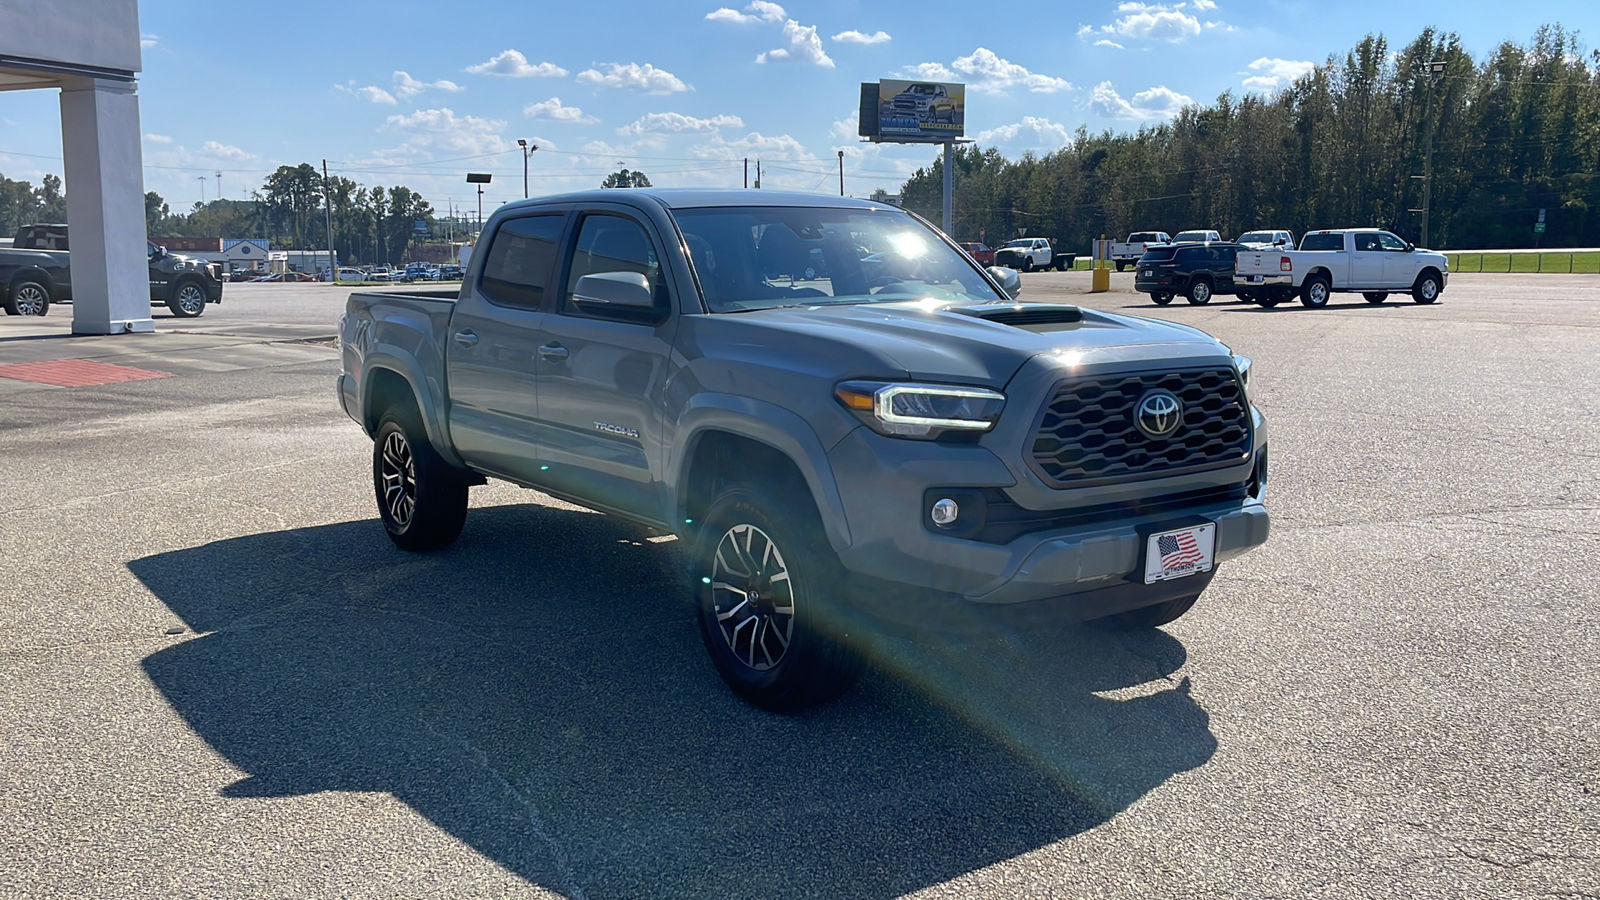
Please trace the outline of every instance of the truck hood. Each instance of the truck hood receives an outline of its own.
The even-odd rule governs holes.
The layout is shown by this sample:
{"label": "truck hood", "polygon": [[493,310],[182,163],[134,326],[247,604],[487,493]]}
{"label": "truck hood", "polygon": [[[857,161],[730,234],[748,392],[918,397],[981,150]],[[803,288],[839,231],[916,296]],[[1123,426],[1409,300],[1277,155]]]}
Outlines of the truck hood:
{"label": "truck hood", "polygon": [[[1207,358],[1227,357],[1229,350],[1216,339],[1196,329],[1157,320],[1111,314],[1067,305],[1036,303],[1002,303],[978,304],[928,299],[917,301],[786,308],[720,315],[715,318],[737,318],[742,325],[772,333],[762,341],[773,348],[818,343],[849,346],[859,351],[863,364],[887,364],[904,371],[912,379],[1003,388],[1028,359],[1047,354],[1070,356],[1075,364],[1141,359]],[[890,372],[840,372],[846,376],[888,376]]]}

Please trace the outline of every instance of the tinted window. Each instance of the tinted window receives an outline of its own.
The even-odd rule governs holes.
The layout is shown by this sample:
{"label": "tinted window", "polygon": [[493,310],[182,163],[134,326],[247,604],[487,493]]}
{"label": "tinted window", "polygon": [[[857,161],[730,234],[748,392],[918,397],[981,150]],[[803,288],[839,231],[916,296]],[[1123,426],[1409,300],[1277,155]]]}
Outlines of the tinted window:
{"label": "tinted window", "polygon": [[643,274],[651,286],[655,297],[655,311],[617,310],[608,314],[608,318],[625,317],[653,320],[668,312],[667,296],[659,258],[648,235],[639,223],[619,216],[592,214],[583,218],[568,275],[563,306],[565,312],[583,315],[593,311],[573,305],[570,299],[579,279],[585,275],[614,272],[632,272]]}
{"label": "tinted window", "polygon": [[552,276],[563,219],[559,214],[513,219],[504,222],[496,232],[485,263],[481,286],[484,293],[492,302],[527,308],[539,308],[542,304],[545,290]]}
{"label": "tinted window", "polygon": [[1141,258],[1140,262],[1161,262],[1173,259],[1177,249],[1170,247],[1159,247],[1146,250]]}
{"label": "tinted window", "polygon": [[1202,263],[1208,261],[1209,257],[1208,251],[1205,248],[1195,247],[1181,249],[1177,252],[1176,259],[1180,264],[1191,265]]}
{"label": "tinted window", "polygon": [[1211,249],[1214,260],[1225,267],[1233,267],[1236,261],[1237,247],[1215,247]]}
{"label": "tinted window", "polygon": [[1150,232],[1141,232],[1130,235],[1129,243],[1152,242],[1158,241],[1162,238],[1158,233]]}
{"label": "tinted window", "polygon": [[1316,234],[1306,235],[1302,240],[1300,249],[1304,251],[1335,251],[1342,250],[1344,246],[1343,233],[1333,233],[1331,234]]}

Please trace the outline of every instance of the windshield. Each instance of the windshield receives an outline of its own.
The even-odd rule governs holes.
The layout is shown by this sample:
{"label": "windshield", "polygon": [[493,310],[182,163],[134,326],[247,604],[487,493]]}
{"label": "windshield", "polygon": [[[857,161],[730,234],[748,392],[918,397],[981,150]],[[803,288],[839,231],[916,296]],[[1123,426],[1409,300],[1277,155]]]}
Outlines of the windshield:
{"label": "windshield", "polygon": [[1010,241],[1003,245],[1002,249],[1009,248],[1014,248],[1031,249],[1033,241],[1027,239]]}
{"label": "windshield", "polygon": [[1150,232],[1143,232],[1130,235],[1129,240],[1130,243],[1144,243],[1160,241],[1161,237],[1158,233]]}
{"label": "windshield", "polygon": [[1178,242],[1189,241],[1203,241],[1207,240],[1208,232],[1202,231],[1188,231],[1179,233],[1174,240]]}
{"label": "windshield", "polygon": [[912,216],[883,210],[788,207],[735,207],[679,210],[673,214],[683,234],[707,308],[718,314],[781,307],[898,301],[931,297],[987,303],[1004,300],[969,259]]}
{"label": "windshield", "polygon": [[1272,243],[1275,239],[1275,235],[1270,232],[1251,232],[1245,234],[1238,238],[1237,243]]}

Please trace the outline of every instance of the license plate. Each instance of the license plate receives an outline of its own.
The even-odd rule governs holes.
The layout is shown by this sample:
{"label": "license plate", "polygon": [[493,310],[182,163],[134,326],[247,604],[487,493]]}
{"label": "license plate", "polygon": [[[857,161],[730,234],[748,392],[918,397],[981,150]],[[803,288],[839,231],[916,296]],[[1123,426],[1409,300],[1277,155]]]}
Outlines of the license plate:
{"label": "license plate", "polygon": [[1154,273],[1153,274],[1153,270],[1145,270],[1141,273],[1143,277],[1152,277]]}
{"label": "license plate", "polygon": [[1250,283],[1261,283],[1263,279],[1263,275],[1253,275],[1249,277]]}
{"label": "license plate", "polygon": [[1213,522],[1150,535],[1147,540],[1145,579],[1147,584],[1184,577],[1208,571],[1213,567],[1216,527]]}

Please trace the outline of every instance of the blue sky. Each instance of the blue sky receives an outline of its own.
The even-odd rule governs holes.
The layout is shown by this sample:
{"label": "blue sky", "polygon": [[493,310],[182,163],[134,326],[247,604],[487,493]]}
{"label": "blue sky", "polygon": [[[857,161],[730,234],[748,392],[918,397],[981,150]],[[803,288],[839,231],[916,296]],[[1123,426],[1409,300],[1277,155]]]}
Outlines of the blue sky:
{"label": "blue sky", "polygon": [[[898,76],[967,83],[967,135],[1010,156],[1058,149],[1076,128],[1125,130],[1164,120],[1186,101],[1208,102],[1224,91],[1268,90],[1376,31],[1401,46],[1428,26],[1458,33],[1476,57],[1505,40],[1528,42],[1539,24],[1557,19],[1592,43],[1600,33],[1600,3],[1508,4],[1501,0],[1181,0],[1177,2],[785,2],[458,2],[200,4],[147,0],[140,7],[144,68],[140,88],[146,186],[181,211],[202,198],[229,197],[244,197],[277,165],[329,159],[330,169],[367,186],[406,184],[442,210],[476,204],[463,178],[467,171],[491,172],[484,210],[522,196],[520,137],[540,146],[529,163],[533,195],[594,186],[620,165],[646,172],[657,185],[741,185],[744,158],[761,159],[766,187],[837,192],[838,150],[845,151],[846,191],[857,196],[895,187],[937,152],[927,147],[861,144],[855,133],[859,83]],[[59,111],[55,91],[0,93],[0,174],[37,182],[44,172],[61,173]]]}

